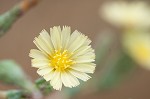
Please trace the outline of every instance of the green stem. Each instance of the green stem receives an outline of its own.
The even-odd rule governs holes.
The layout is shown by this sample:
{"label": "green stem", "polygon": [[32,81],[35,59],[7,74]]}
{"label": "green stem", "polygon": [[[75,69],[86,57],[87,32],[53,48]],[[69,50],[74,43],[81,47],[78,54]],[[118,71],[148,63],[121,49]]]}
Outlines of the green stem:
{"label": "green stem", "polygon": [[18,6],[16,6],[10,10],[9,11],[4,13],[4,14],[0,16],[0,38],[8,29],[9,31],[9,29],[11,26],[16,20],[20,15],[20,10]]}
{"label": "green stem", "polygon": [[20,17],[27,11],[35,5],[36,5],[39,0],[24,0],[22,1],[13,7],[13,8],[1,15],[0,16],[0,37],[6,33],[15,22],[15,21],[19,19],[19,17]]}

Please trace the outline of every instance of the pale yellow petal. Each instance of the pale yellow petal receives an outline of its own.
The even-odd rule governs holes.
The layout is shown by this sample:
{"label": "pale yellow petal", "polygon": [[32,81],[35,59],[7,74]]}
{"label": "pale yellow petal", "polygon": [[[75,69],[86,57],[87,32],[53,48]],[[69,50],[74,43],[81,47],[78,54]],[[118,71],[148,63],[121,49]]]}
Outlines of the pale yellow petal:
{"label": "pale yellow petal", "polygon": [[70,27],[64,26],[62,30],[61,39],[62,46],[62,50],[65,50],[69,43],[71,30]]}
{"label": "pale yellow petal", "polygon": [[59,76],[58,80],[54,86],[53,84],[53,88],[57,90],[61,90],[62,88],[62,82],[60,77]]}
{"label": "pale yellow petal", "polygon": [[86,81],[91,78],[90,76],[85,73],[81,72],[71,69],[69,69],[69,72],[76,77],[84,81]]}
{"label": "pale yellow petal", "polygon": [[61,72],[61,79],[64,85],[64,86],[69,87],[71,88],[79,85],[80,84],[77,78],[67,71],[65,73],[65,70],[62,74]]}
{"label": "pale yellow petal", "polygon": [[69,67],[73,69],[74,69],[74,70],[86,73],[94,73],[95,69],[95,64],[93,63],[86,63],[82,64],[76,64],[72,66]]}
{"label": "pale yellow petal", "polygon": [[76,29],[71,35],[70,37],[69,44],[67,47],[68,50],[69,45],[71,45],[80,35],[80,34]]}
{"label": "pale yellow petal", "polygon": [[77,60],[81,60],[84,59],[82,60],[86,59],[84,60],[89,59],[95,59],[95,55],[94,52],[88,52],[75,58],[73,58],[71,59]]}
{"label": "pale yellow petal", "polygon": [[83,45],[84,46],[88,46],[92,41],[88,38],[87,38]]}
{"label": "pale yellow petal", "polygon": [[61,45],[61,31],[60,27],[52,27],[54,28],[50,28],[50,33],[52,42],[55,49],[56,50],[60,50],[62,46]]}
{"label": "pale yellow petal", "polygon": [[94,62],[95,60],[95,54],[93,53],[89,54],[90,55],[86,54],[88,55],[83,55],[78,57],[75,59],[74,59],[76,63],[88,63],[86,62],[90,63],[88,62]]}
{"label": "pale yellow petal", "polygon": [[50,83],[53,88],[57,90],[61,90],[62,86],[61,76],[60,72],[56,71],[54,72],[54,76],[51,80]]}
{"label": "pale yellow petal", "polygon": [[46,73],[43,77],[46,81],[50,81],[54,76],[54,70],[53,70],[47,74]]}
{"label": "pale yellow petal", "polygon": [[29,55],[31,58],[42,59],[47,59],[49,57],[47,55],[40,51],[36,49],[31,49]]}
{"label": "pale yellow petal", "polygon": [[[84,42],[87,40],[87,36],[84,35],[80,33],[77,35],[79,35],[70,45],[68,48],[69,53],[70,52],[73,52],[77,50],[79,47],[83,46]],[[72,37],[72,36],[71,35],[71,37]]]}
{"label": "pale yellow petal", "polygon": [[54,47],[52,43],[51,38],[48,32],[44,29],[43,31],[42,29],[42,33],[41,31],[39,38],[43,40],[43,41],[48,47],[51,53],[53,53],[54,49]]}
{"label": "pale yellow petal", "polygon": [[48,66],[50,65],[50,61],[46,59],[41,60],[43,59],[32,59],[31,62],[32,63],[32,67],[41,68],[39,67]]}
{"label": "pale yellow petal", "polygon": [[92,59],[84,59],[80,60],[81,59],[77,60],[74,62],[79,63],[85,63],[94,62],[96,60]]}
{"label": "pale yellow petal", "polygon": [[43,39],[40,38],[42,37],[38,37],[37,39],[36,37],[34,41],[33,41],[38,48],[42,51],[48,54],[52,53],[51,52],[50,48],[49,48],[45,42],[44,43]]}
{"label": "pale yellow petal", "polygon": [[81,34],[76,30],[70,35],[69,43],[66,47],[67,51],[68,50],[70,46]]}
{"label": "pale yellow petal", "polygon": [[73,59],[79,56],[86,54],[90,52],[93,52],[94,54],[94,50],[90,47],[92,46],[84,46],[80,47],[78,50],[77,49],[71,57]]}
{"label": "pale yellow petal", "polygon": [[37,72],[39,75],[43,76],[49,73],[54,69],[50,67],[45,67],[47,68],[38,69]]}

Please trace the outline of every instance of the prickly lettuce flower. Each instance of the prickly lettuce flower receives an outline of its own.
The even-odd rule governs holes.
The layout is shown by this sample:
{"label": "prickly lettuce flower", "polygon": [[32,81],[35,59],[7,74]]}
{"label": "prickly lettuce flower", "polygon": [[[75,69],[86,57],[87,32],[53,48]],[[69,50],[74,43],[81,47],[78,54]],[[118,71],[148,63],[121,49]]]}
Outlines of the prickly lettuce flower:
{"label": "prickly lettuce flower", "polygon": [[45,79],[45,80],[50,82],[51,86],[53,86],[53,88],[57,90],[61,90],[62,86],[70,87],[70,88],[78,86],[80,84],[78,79],[80,79],[84,81],[86,81],[90,78],[92,78],[86,73],[93,73],[95,69],[95,64],[93,63],[95,60],[95,55],[94,51],[91,47],[90,42],[91,44],[91,40],[89,40],[87,36],[84,35],[76,30],[71,34],[71,30],[70,27],[64,26],[62,30],[60,27],[56,27],[50,28],[50,35],[46,30],[42,30],[39,36],[35,38],[34,43],[37,46],[38,50],[36,49],[31,49],[29,56],[32,58],[32,66],[36,68],[38,68],[37,73]]}
{"label": "prickly lettuce flower", "polygon": [[147,32],[142,31],[142,33],[139,31],[128,31],[124,33],[123,36],[123,45],[125,49],[125,50],[136,62],[140,64],[140,66],[142,66],[147,69],[150,69],[150,34]]}
{"label": "prickly lettuce flower", "polygon": [[119,1],[113,1],[115,2],[110,2],[103,5],[99,12],[100,12],[99,14],[107,21],[116,26],[121,27],[119,26],[128,27],[134,27],[134,28],[136,27],[145,28],[150,26],[150,22],[149,20],[150,14],[148,6],[145,2],[139,1],[131,2],[121,1],[117,2]]}

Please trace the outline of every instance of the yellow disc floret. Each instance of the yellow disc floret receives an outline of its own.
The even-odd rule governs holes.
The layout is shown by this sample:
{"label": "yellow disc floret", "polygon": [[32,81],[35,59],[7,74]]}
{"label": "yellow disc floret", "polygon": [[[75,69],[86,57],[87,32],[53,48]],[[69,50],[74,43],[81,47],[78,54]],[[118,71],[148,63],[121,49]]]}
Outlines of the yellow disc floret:
{"label": "yellow disc floret", "polygon": [[70,56],[73,54],[71,54],[66,50],[63,51],[55,50],[54,54],[52,55],[50,59],[51,61],[51,65],[57,70],[62,71],[66,69],[75,63],[74,61],[70,59]]}

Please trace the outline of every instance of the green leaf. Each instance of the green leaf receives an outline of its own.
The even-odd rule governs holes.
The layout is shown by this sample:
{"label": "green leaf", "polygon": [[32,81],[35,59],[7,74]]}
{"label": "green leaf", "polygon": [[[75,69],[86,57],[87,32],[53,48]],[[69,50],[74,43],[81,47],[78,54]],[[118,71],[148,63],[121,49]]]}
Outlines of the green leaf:
{"label": "green leaf", "polygon": [[2,60],[4,61],[0,61],[0,81],[5,83],[12,84],[16,85],[24,89],[30,93],[32,93],[34,97],[35,96],[42,97],[41,93],[40,92],[32,82],[28,79],[27,80],[27,76],[21,68],[20,65],[19,65],[15,62],[11,60]]}
{"label": "green leaf", "polygon": [[26,79],[26,77],[24,73],[18,64],[11,60],[4,60],[0,61],[0,81],[7,83],[13,84],[22,85],[23,82],[24,84],[24,79]]}
{"label": "green leaf", "polygon": [[7,99],[22,99],[23,92],[19,90],[9,90],[11,91],[7,91]]}
{"label": "green leaf", "polygon": [[5,83],[12,84],[16,85],[28,90],[28,91],[32,91],[35,90],[35,87],[29,79],[27,79],[27,77],[23,70],[22,70],[20,65],[19,65],[15,62],[12,60],[4,60],[0,61],[0,81]]}

